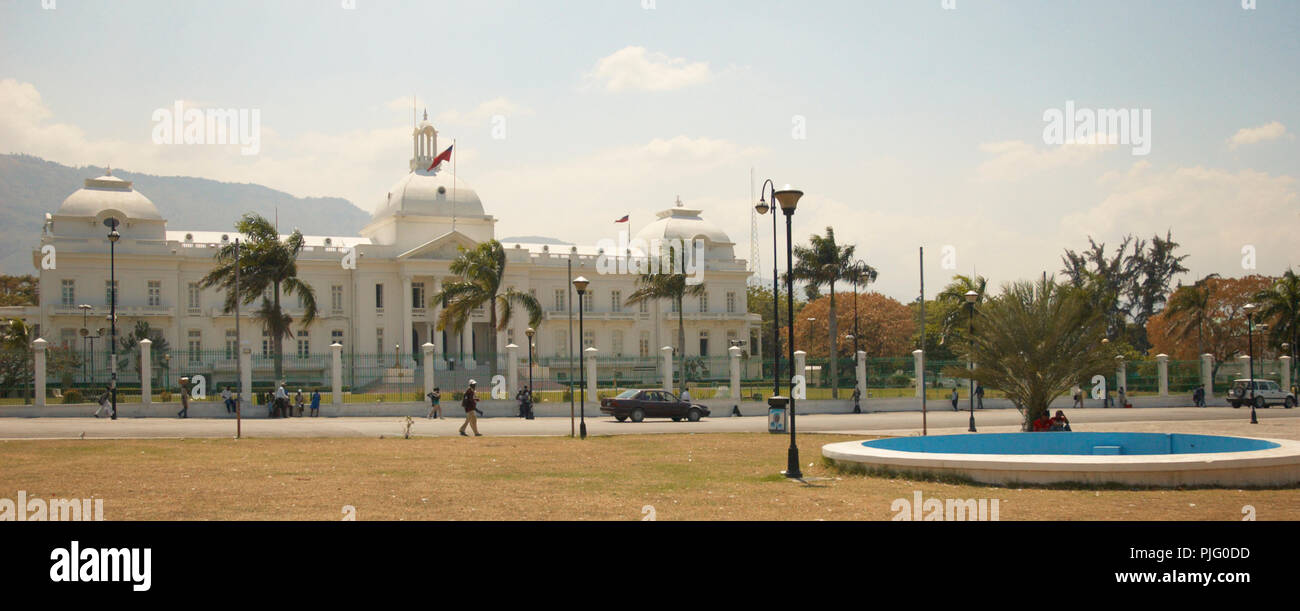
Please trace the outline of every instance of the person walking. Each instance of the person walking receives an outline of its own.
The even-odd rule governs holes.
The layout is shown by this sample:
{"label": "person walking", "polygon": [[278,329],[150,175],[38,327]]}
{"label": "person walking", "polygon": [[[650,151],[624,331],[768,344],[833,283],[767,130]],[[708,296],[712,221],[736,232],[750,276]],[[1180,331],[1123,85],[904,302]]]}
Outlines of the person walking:
{"label": "person walking", "polygon": [[319,389],[313,389],[310,401],[310,417],[318,417],[321,399]]}
{"label": "person walking", "polygon": [[481,413],[476,406],[477,405],[476,388],[476,381],[471,379],[462,399],[462,406],[465,410],[466,414],[466,418],[459,430],[460,436],[468,436],[465,431],[467,426],[473,430],[475,436],[482,436],[477,427],[477,414]]}
{"label": "person walking", "polygon": [[1076,384],[1072,389],[1073,395],[1072,394],[1073,401],[1072,408],[1083,408],[1083,398],[1082,391],[1079,385]]}
{"label": "person walking", "polygon": [[182,378],[180,381],[180,388],[181,410],[177,413],[178,418],[187,418],[188,416],[189,399],[188,386],[189,378]]}
{"label": "person walking", "polygon": [[950,397],[950,401],[954,411],[960,411],[958,407],[959,398],[959,394],[955,383]]}
{"label": "person walking", "polygon": [[1121,408],[1126,408],[1130,406],[1127,400],[1126,389],[1121,386],[1118,390],[1118,403]]}
{"label": "person walking", "polygon": [[94,418],[99,418],[101,411],[111,410],[110,402],[111,390],[109,387],[105,387],[104,392],[96,398],[98,406],[94,413]]}
{"label": "person walking", "polygon": [[444,419],[441,412],[440,401],[441,396],[439,387],[435,387],[427,396],[431,403],[431,406],[426,417],[429,419],[433,419],[436,415],[437,419]]}
{"label": "person walking", "polygon": [[681,401],[690,403],[691,397],[690,392],[688,387],[684,385],[683,390],[681,394]]}
{"label": "person walking", "polygon": [[984,409],[983,405],[984,389],[981,384],[977,383],[975,389],[976,405],[977,409]]}
{"label": "person walking", "polygon": [[295,406],[293,415],[297,417],[302,417],[304,412],[305,398],[303,394],[302,389],[298,389],[294,399]]}
{"label": "person walking", "polygon": [[288,417],[289,397],[282,381],[277,388],[274,395],[274,410],[278,417]]}
{"label": "person walking", "polygon": [[861,413],[860,406],[861,391],[860,387],[855,384],[852,396],[854,407],[853,413],[857,414]]}
{"label": "person walking", "polygon": [[529,400],[530,392],[526,385],[516,393],[516,398],[519,407],[518,418],[528,418],[529,414]]}

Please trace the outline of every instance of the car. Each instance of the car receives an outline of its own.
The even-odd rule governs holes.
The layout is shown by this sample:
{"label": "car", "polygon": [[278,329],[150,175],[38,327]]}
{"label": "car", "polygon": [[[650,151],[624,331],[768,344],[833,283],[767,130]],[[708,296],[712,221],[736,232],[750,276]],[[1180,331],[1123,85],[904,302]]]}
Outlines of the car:
{"label": "car", "polygon": [[600,408],[601,412],[611,415],[620,422],[630,419],[634,422],[642,422],[646,417],[659,418],[670,418],[674,421],[686,420],[694,422],[710,415],[709,409],[705,406],[684,401],[672,392],[652,389],[629,389],[614,397],[603,399]]}
{"label": "car", "polygon": [[1243,405],[1249,405],[1253,401],[1255,408],[1265,408],[1271,405],[1282,405],[1290,410],[1298,403],[1295,395],[1281,388],[1277,382],[1271,380],[1259,379],[1253,380],[1254,386],[1254,393],[1250,392],[1252,380],[1248,379],[1236,379],[1233,383],[1228,393],[1228,402],[1234,408],[1239,408]]}

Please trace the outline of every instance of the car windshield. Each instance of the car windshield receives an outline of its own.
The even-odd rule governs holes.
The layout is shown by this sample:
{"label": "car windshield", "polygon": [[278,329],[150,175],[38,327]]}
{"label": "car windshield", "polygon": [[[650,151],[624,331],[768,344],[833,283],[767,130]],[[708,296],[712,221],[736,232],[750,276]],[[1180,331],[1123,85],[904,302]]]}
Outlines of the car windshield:
{"label": "car windshield", "polygon": [[622,399],[630,399],[635,397],[639,391],[637,390],[627,390],[617,395],[616,399],[617,398]]}

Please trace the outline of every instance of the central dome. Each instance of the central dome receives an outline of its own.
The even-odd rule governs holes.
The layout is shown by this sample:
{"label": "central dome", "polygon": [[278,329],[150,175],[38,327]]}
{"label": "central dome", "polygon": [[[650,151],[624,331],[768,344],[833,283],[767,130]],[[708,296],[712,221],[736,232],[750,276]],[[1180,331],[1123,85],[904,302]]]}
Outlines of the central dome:
{"label": "central dome", "polygon": [[434,174],[420,169],[407,174],[395,184],[373,210],[372,218],[402,213],[414,215],[447,217],[458,216],[465,217],[484,216],[485,212],[477,192],[455,177],[452,173],[444,171]]}

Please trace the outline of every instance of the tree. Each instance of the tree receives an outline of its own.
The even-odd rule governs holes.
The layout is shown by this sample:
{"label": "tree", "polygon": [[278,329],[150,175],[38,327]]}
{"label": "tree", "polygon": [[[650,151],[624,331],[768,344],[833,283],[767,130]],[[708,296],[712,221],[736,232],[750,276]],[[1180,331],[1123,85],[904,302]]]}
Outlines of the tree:
{"label": "tree", "polygon": [[[772,289],[766,287],[750,285],[747,289],[747,312],[759,314],[762,318],[758,334],[758,342],[761,352],[765,358],[775,358],[781,356],[780,348],[784,344],[773,345],[774,334],[773,325],[774,306]],[[776,312],[779,317],[778,330],[788,327],[789,321],[784,301],[776,306]],[[796,297],[794,304],[794,310],[796,319],[800,314],[806,302]]]}
{"label": "tree", "polygon": [[[1273,279],[1258,274],[1239,278],[1203,278],[1208,306],[1202,331],[1203,351],[1215,357],[1212,375],[1216,375],[1220,366],[1240,354],[1245,354],[1248,347],[1245,317],[1243,307],[1272,285]],[[1195,323],[1187,320],[1190,315],[1187,310],[1174,310],[1170,307],[1153,318],[1157,323],[1154,328],[1159,331],[1165,324],[1176,329],[1189,327]],[[1184,335],[1174,331],[1163,335],[1152,333],[1153,342],[1152,349],[1172,355],[1176,353],[1180,343],[1185,343]]]}
{"label": "tree", "polygon": [[977,295],[975,303],[977,307],[985,301],[988,280],[982,276],[954,275],[952,281],[936,296],[934,312],[939,318],[940,343],[949,346],[965,343],[970,319],[969,307],[966,301],[966,293],[973,290]]}
{"label": "tree", "polygon": [[225,291],[224,312],[234,312],[237,300],[244,305],[251,304],[261,298],[262,302],[255,315],[272,341],[275,380],[283,380],[283,338],[292,337],[292,318],[281,308],[281,296],[298,296],[303,308],[302,327],[309,327],[318,315],[314,289],[307,283],[298,278],[296,261],[305,244],[302,233],[296,230],[282,241],[273,223],[259,215],[248,212],[235,225],[236,230],[246,238],[239,249],[239,295],[234,294],[235,274],[235,246],[233,242],[222,246],[215,255],[216,265],[201,281],[202,288],[218,286]]}
{"label": "tree", "polygon": [[[809,239],[809,246],[795,245],[793,251],[795,262],[793,269],[788,273],[794,280],[804,282],[808,286],[816,287],[827,286],[830,300],[829,309],[829,337],[838,339],[838,323],[836,313],[835,292],[835,282],[860,277],[865,273],[874,278],[876,273],[873,269],[861,270],[854,262],[855,245],[840,246],[836,242],[833,227],[826,227],[825,236],[814,234]],[[830,375],[832,380],[838,380],[838,359],[830,359]],[[832,398],[838,398],[838,384],[832,384],[831,389]]]}
{"label": "tree", "polygon": [[493,376],[498,372],[497,355],[497,333],[507,327],[512,319],[515,307],[523,307],[527,311],[530,326],[538,326],[542,317],[542,307],[531,294],[509,287],[501,289],[506,267],[506,253],[499,241],[492,240],[478,244],[472,249],[459,248],[460,254],[451,264],[449,269],[460,280],[444,283],[442,290],[431,296],[431,305],[445,304],[439,316],[437,330],[451,329],[459,333],[468,322],[474,310],[481,307],[488,308],[491,338],[489,344],[490,371]]}
{"label": "tree", "polygon": [[[686,373],[684,318],[683,300],[686,295],[699,296],[705,293],[704,283],[692,284],[687,282],[688,277],[685,273],[685,253],[678,253],[676,249],[670,247],[665,273],[662,266],[659,272],[643,274],[636,279],[638,288],[625,299],[627,306],[654,299],[666,299],[675,303],[679,318],[678,339],[679,377],[680,383],[684,386],[687,380]],[[673,273],[674,269],[681,269],[681,273]]]}
{"label": "tree", "polygon": [[[911,338],[916,326],[915,318],[908,306],[879,293],[858,293],[858,312],[859,348],[872,358],[895,357],[907,354],[911,348]],[[826,342],[821,340],[827,336],[831,319],[828,295],[806,305],[801,311],[795,325],[796,346],[807,347],[806,351],[810,357],[823,358],[829,356]],[[853,309],[851,304],[839,308],[837,326],[849,329],[853,327]],[[841,336],[837,346],[837,355],[852,350],[853,341]],[[852,293],[840,293],[839,300],[853,299]],[[808,322],[807,317],[812,317],[817,320]]]}
{"label": "tree", "polygon": [[1146,335],[1146,321],[1162,310],[1169,292],[1169,284],[1176,275],[1188,271],[1181,263],[1188,255],[1175,255],[1178,244],[1172,241],[1171,231],[1163,238],[1155,234],[1149,242],[1126,235],[1113,256],[1106,253],[1106,247],[1089,237],[1090,247],[1081,254],[1067,248],[1062,258],[1065,273],[1073,287],[1090,289],[1093,306],[1104,310],[1107,320],[1107,336],[1113,341],[1124,337],[1140,351],[1145,352],[1151,347]]}
{"label": "tree", "polygon": [[126,335],[118,338],[120,351],[118,364],[119,368],[133,367],[137,375],[141,375],[142,367],[140,356],[140,341],[147,338],[152,342],[150,358],[152,369],[156,371],[161,370],[164,361],[163,356],[170,348],[161,329],[152,329],[148,322],[141,320],[136,322],[134,329]]}
{"label": "tree", "polygon": [[33,362],[31,342],[35,340],[33,328],[20,319],[8,319],[0,327],[0,392],[6,394],[19,388],[24,388],[32,382]]}
{"label": "tree", "polygon": [[1188,340],[1194,330],[1197,341],[1197,354],[1203,353],[1205,344],[1204,337],[1206,325],[1211,317],[1211,298],[1214,291],[1210,281],[1219,278],[1219,274],[1210,274],[1188,286],[1179,285],[1169,298],[1166,318],[1170,321],[1169,332],[1176,338]]}
{"label": "tree", "polygon": [[[1283,343],[1288,343],[1293,366],[1297,352],[1297,341],[1300,337],[1300,278],[1290,267],[1282,276],[1274,281],[1270,287],[1256,294],[1255,299],[1260,308],[1259,319],[1270,324],[1270,341],[1273,346],[1280,348]],[[1291,379],[1296,380],[1294,374]]]}
{"label": "tree", "polygon": [[945,371],[953,376],[968,376],[987,388],[1002,390],[1020,410],[1026,427],[1049,407],[1051,402],[1068,391],[1086,374],[1111,368],[1111,352],[1099,349],[1099,342],[1106,328],[1106,315],[1093,307],[1089,295],[1082,289],[1057,284],[1053,278],[1033,282],[1018,282],[1004,286],[1002,294],[986,302],[976,310],[980,330],[969,345],[962,346],[962,359],[974,362],[974,370],[968,370],[963,366],[952,366]]}
{"label": "tree", "polygon": [[9,275],[0,275],[0,306],[39,305],[39,283],[37,278],[32,275],[13,276]]}

